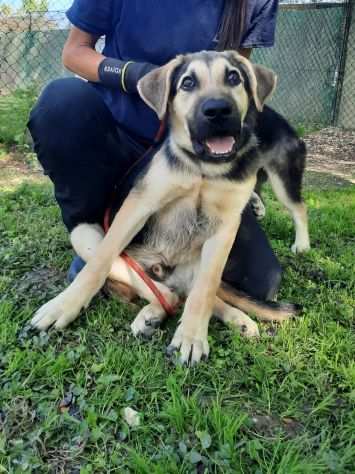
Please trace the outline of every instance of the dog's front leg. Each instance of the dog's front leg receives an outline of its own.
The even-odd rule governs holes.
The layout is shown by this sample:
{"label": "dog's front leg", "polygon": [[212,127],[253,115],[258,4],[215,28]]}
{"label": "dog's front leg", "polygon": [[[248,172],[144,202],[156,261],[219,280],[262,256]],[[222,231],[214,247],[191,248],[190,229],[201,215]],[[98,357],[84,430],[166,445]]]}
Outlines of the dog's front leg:
{"label": "dog's front leg", "polygon": [[81,309],[87,307],[95,294],[101,289],[108,275],[115,257],[122,251],[134,236],[142,227],[151,214],[149,210],[144,205],[142,206],[138,196],[133,193],[126,200],[120,211],[116,216],[108,233],[99,245],[95,254],[88,262],[76,278],[64,291],[44,305],[38,310],[31,322],[32,326],[45,331],[50,325],[54,324],[56,328],[64,328],[78,316]]}
{"label": "dog's front leg", "polygon": [[58,328],[64,328],[78,316],[81,309],[87,307],[93,297],[102,287],[109,273],[116,256],[122,252],[132,239],[143,227],[150,216],[169,203],[173,201],[186,191],[186,185],[181,186],[181,180],[176,179],[171,173],[167,173],[165,163],[157,160],[152,166],[145,178],[140,182],[137,188],[133,189],[122,205],[105,237],[100,243],[95,253],[75,279],[63,292],[40,308],[31,321],[31,325],[43,331],[53,324]]}
{"label": "dog's front leg", "polygon": [[225,265],[239,227],[240,222],[240,218],[236,217],[233,223],[226,221],[222,223],[216,234],[206,241],[202,248],[200,264],[192,289],[186,301],[184,311],[179,326],[176,331],[168,350],[168,354],[180,348],[180,361],[183,363],[191,363],[192,365],[200,361],[201,357],[207,357],[209,353],[209,347],[207,338],[208,334],[208,326],[213,310],[217,292]]}

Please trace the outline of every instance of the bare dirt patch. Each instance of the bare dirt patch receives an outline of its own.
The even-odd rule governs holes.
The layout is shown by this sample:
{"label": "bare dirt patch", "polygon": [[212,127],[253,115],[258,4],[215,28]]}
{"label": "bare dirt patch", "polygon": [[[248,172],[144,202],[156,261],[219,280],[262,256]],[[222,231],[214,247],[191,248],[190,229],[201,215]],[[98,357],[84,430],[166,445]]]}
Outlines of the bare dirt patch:
{"label": "bare dirt patch", "polygon": [[270,438],[277,436],[280,432],[284,434],[287,438],[291,439],[296,437],[304,430],[303,425],[298,421],[292,418],[287,417],[281,418],[276,415],[266,415],[254,414],[251,419],[252,423],[251,429],[259,435]]}
{"label": "bare dirt patch", "polygon": [[304,139],[306,143],[308,152],[307,161],[307,165],[306,184],[317,185],[321,187],[328,185],[344,186],[354,184],[355,182],[355,131],[344,130],[332,127],[328,127],[320,131],[307,135]]}
{"label": "bare dirt patch", "polygon": [[15,150],[8,152],[0,148],[0,191],[10,191],[25,182],[36,183],[46,182],[41,169],[30,154],[26,155]]}

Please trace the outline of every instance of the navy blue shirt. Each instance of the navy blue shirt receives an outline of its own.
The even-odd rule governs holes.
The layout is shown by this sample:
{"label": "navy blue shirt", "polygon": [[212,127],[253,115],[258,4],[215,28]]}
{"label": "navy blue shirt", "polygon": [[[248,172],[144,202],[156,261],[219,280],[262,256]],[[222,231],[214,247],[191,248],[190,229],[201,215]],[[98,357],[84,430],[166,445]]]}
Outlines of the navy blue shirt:
{"label": "navy blue shirt", "polygon": [[[67,12],[67,17],[73,25],[84,31],[97,36],[105,35],[105,46],[103,52],[104,56],[130,61],[149,62],[158,65],[163,65],[178,54],[182,54],[204,50],[215,49],[217,42],[217,35],[224,5],[224,0],[76,0]],[[117,122],[128,131],[139,137],[150,140],[154,137],[159,125],[158,120],[154,112],[147,107],[138,95],[126,93],[95,84]],[[246,24],[242,39],[241,47],[264,47],[273,45],[278,0],[248,0]]]}

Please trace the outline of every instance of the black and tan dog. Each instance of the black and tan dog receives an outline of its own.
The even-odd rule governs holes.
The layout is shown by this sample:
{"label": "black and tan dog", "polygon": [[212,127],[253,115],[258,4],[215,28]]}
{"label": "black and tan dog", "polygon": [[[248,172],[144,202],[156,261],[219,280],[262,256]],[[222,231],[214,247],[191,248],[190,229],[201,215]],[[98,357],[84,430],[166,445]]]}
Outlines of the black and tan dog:
{"label": "black and tan dog", "polygon": [[[99,225],[80,224],[71,234],[71,242],[76,252],[88,263],[69,287],[38,310],[31,323],[38,329],[46,329],[53,324],[58,328],[63,328],[76,318],[109,278],[129,287],[151,303],[142,309],[131,326],[134,334],[149,334],[166,316],[165,311],[142,281],[118,255],[124,250],[133,257],[148,271],[156,275],[157,286],[171,305],[176,305],[182,294],[186,299],[183,314],[170,346],[180,350],[182,362],[197,362],[210,351],[207,340],[209,320],[213,315],[240,328],[248,336],[258,336],[257,324],[239,309],[250,311],[264,319],[284,320],[293,312],[289,306],[260,304],[236,294],[221,286],[221,276],[230,250],[239,226],[241,213],[252,196],[261,169],[266,173],[277,196],[292,213],[296,227],[295,252],[309,249],[306,210],[301,198],[301,183],[305,160],[305,148],[292,129],[282,117],[264,104],[275,88],[276,76],[271,70],[255,65],[233,52],[204,52],[176,58],[166,65],[151,72],[138,83],[141,98],[162,118],[168,113],[169,133],[163,144],[138,179],[116,215],[106,236]],[[142,239],[134,241],[138,233]]]}

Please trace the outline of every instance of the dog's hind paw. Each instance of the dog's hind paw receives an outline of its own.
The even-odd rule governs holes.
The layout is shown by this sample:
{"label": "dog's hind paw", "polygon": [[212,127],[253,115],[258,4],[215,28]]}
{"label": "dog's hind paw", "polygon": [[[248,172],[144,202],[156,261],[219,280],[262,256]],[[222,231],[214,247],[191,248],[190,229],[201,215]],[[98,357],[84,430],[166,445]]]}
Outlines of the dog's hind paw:
{"label": "dog's hind paw", "polygon": [[265,217],[266,213],[266,209],[264,204],[262,200],[259,195],[255,192],[254,191],[250,199],[250,204],[254,214],[258,220],[262,220]]}
{"label": "dog's hind paw", "polygon": [[259,329],[257,323],[250,318],[247,315],[243,316],[239,315],[241,314],[236,315],[235,319],[232,318],[229,322],[230,322],[230,324],[238,328],[242,336],[249,338],[258,338],[260,334]]}
{"label": "dog's hind paw", "polygon": [[159,305],[151,303],[145,306],[138,314],[134,321],[132,322],[131,327],[132,332],[135,337],[141,336],[149,338],[153,335],[160,326],[166,316],[164,309]]}

